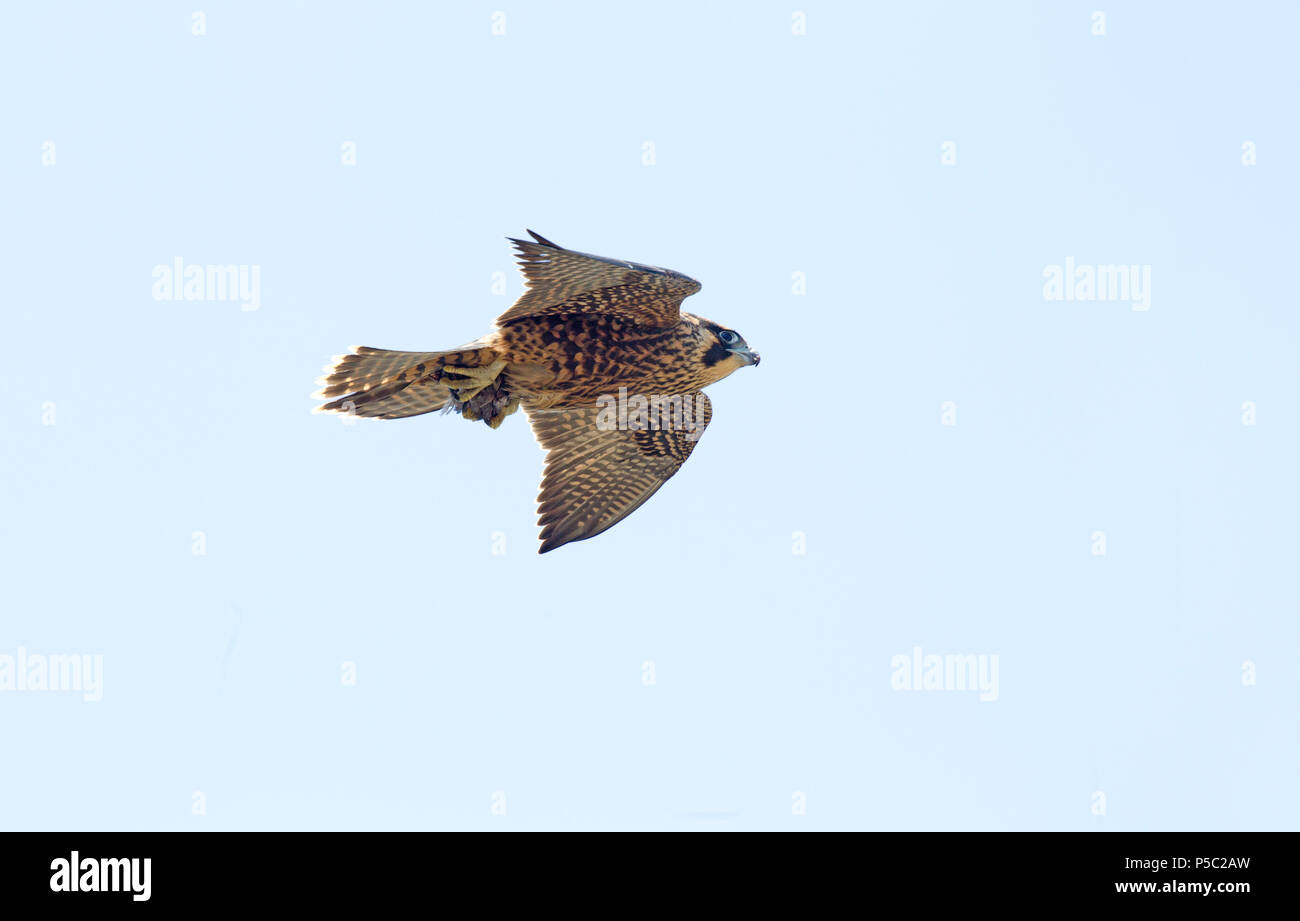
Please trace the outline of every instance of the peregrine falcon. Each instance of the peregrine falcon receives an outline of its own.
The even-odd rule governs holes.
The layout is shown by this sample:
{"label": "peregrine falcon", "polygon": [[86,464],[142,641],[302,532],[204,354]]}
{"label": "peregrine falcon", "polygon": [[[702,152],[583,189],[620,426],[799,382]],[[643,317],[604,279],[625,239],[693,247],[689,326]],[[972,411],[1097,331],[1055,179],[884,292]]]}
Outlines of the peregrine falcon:
{"label": "peregrine falcon", "polygon": [[329,401],[314,410],[393,420],[444,409],[495,428],[522,405],[546,457],[539,499],[540,553],[603,533],[636,510],[683,465],[711,416],[711,403],[701,389],[760,359],[738,332],[681,310],[682,300],[700,290],[700,282],[675,271],[567,250],[529,230],[532,241],[511,238],[526,284],[525,291],[484,338],[446,352],[409,352],[357,347],[327,368],[315,398]]}

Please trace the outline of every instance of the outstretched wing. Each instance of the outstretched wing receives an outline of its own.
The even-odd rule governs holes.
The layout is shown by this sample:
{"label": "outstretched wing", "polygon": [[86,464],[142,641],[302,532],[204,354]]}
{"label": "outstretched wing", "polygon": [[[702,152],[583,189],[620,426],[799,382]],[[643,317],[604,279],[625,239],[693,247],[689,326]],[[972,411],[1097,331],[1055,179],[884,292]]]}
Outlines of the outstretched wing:
{"label": "outstretched wing", "polygon": [[666,328],[679,322],[681,301],[700,290],[700,283],[680,273],[665,269],[571,251],[559,246],[529,230],[535,242],[510,238],[518,251],[517,257],[527,283],[526,290],[510,309],[496,320],[498,327],[523,318],[584,313],[605,313],[636,325],[651,328]]}
{"label": "outstretched wing", "polygon": [[646,502],[685,462],[711,418],[711,402],[701,391],[684,396],[679,417],[684,423],[667,428],[636,430],[602,427],[601,410],[591,407],[561,409],[527,410],[536,439],[548,453],[538,502],[542,544],[539,551],[544,553],[570,542],[587,539],[608,530]]}

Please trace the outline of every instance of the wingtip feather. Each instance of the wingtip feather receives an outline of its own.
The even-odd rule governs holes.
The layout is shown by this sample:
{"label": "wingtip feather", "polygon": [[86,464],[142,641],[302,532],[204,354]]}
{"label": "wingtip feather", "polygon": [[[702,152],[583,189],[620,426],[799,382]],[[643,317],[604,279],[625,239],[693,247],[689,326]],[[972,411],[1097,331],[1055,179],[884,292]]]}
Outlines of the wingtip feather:
{"label": "wingtip feather", "polygon": [[557,249],[562,249],[562,247],[530,229],[526,229],[526,231],[538,244]]}

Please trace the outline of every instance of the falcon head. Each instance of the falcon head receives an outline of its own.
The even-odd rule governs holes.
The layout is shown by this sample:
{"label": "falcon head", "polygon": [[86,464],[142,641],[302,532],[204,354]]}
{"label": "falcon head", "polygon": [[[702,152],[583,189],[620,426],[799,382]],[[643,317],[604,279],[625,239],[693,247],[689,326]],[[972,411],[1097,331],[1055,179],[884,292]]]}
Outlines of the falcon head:
{"label": "falcon head", "polygon": [[724,361],[732,365],[731,370],[741,367],[759,364],[761,356],[756,352],[752,351],[741,335],[737,331],[722,327],[707,320],[705,326],[708,338],[708,349],[704,357],[705,363],[710,366],[714,366]]}

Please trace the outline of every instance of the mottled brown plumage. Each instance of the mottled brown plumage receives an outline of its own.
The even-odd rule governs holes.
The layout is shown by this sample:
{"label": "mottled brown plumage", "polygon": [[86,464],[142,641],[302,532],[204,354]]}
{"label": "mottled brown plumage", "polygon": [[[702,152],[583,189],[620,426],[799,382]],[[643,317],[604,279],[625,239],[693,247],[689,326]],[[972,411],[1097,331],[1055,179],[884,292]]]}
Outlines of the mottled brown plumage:
{"label": "mottled brown plumage", "polygon": [[547,456],[539,502],[542,552],[604,532],[640,506],[684,463],[711,417],[711,404],[701,390],[739,368],[760,361],[736,332],[680,310],[682,300],[701,289],[698,282],[678,272],[566,250],[530,231],[531,241],[513,240],[528,287],[487,336],[448,352],[400,352],[358,347],[328,368],[317,396],[330,401],[316,409],[379,418],[399,418],[444,409],[495,427],[522,405]]}

